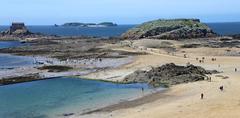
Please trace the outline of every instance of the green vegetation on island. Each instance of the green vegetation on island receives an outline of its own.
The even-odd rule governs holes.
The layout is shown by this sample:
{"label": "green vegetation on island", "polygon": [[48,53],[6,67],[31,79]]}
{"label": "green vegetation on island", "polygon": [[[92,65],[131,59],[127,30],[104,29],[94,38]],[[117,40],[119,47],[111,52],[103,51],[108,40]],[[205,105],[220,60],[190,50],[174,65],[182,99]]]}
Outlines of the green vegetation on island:
{"label": "green vegetation on island", "polygon": [[199,19],[168,19],[170,20],[162,19],[158,19],[160,20],[156,20],[144,23],[136,27],[131,29],[122,35],[123,38],[126,39],[139,39],[144,38],[163,39],[177,39],[192,38],[196,38],[213,37],[217,35],[205,24],[201,23]]}

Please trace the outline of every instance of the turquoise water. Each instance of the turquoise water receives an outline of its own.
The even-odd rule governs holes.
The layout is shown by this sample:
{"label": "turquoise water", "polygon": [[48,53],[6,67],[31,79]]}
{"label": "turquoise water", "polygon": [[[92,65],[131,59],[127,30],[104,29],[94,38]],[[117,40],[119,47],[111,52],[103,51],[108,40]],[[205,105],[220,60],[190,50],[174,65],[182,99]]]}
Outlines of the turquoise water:
{"label": "turquoise water", "polygon": [[141,88],[145,88],[145,94],[153,90],[145,84],[128,84],[124,85],[88,80],[76,79],[68,77],[64,77],[62,78],[53,79],[49,80],[37,81],[5,86],[0,86],[0,118],[47,118],[58,117],[65,113],[80,113],[84,111],[92,110],[98,108],[115,103],[125,100],[127,100],[138,97],[143,96]]}

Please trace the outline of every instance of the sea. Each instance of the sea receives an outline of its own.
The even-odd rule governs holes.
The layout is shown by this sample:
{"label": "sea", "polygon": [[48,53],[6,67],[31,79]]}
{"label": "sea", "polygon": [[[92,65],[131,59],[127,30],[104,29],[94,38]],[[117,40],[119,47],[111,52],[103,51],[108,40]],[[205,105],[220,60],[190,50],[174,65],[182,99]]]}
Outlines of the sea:
{"label": "sea", "polygon": [[[32,32],[37,33],[41,33],[49,35],[68,36],[89,36],[104,37],[108,37],[121,36],[121,34],[134,27],[138,25],[118,25],[120,26],[112,27],[64,27],[46,26],[28,26],[28,29]],[[225,35],[238,34],[240,33],[240,22],[229,22],[225,23],[205,23],[217,33],[221,35]],[[9,27],[10,26],[0,26],[0,32],[3,31],[7,30]]]}
{"label": "sea", "polygon": [[[133,84],[118,84],[91,80],[87,80],[71,77],[59,77],[53,79],[38,81],[22,83],[4,86],[0,86],[0,118],[56,118],[60,117],[64,114],[74,113],[75,114],[82,114],[80,113],[103,107],[109,105],[141,97],[147,94],[158,91],[151,87],[146,84],[139,83]],[[115,27],[84,28],[76,27],[65,27],[43,26],[27,26],[31,32],[36,32],[50,35],[69,36],[100,36],[102,37],[119,36],[126,31],[137,25],[122,25]],[[0,54],[0,71],[5,68],[14,67],[14,68],[19,67],[28,66],[33,64],[33,59],[29,57],[19,56],[7,54]],[[240,33],[240,23],[207,23],[213,30],[219,34],[223,35],[236,34]],[[0,41],[0,48],[7,48],[21,46],[29,44],[23,44],[17,41]],[[0,26],[0,31],[6,30],[9,26]],[[142,88],[144,88],[144,92],[142,92]],[[161,91],[165,88],[160,88]]]}
{"label": "sea", "polygon": [[[88,36],[105,37],[110,37],[119,36],[126,31],[131,28],[135,26],[136,25],[118,25],[120,26],[112,27],[64,27],[46,26],[27,26],[28,29],[32,32],[36,33],[40,33],[48,35],[66,36]],[[0,32],[3,31],[7,30],[10,27],[8,26],[0,26]]]}

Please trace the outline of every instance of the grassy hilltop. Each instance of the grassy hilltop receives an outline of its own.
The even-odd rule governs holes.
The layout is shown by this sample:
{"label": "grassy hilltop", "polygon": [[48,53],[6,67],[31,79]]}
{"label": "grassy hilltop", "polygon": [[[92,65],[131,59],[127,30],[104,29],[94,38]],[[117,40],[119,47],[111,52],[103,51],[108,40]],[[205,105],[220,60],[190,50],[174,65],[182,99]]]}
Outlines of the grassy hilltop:
{"label": "grassy hilltop", "polygon": [[165,39],[176,39],[191,38],[195,38],[212,37],[217,35],[205,24],[201,23],[199,19],[172,19],[168,20],[164,19],[158,19],[160,20],[156,20],[144,23],[136,27],[131,29],[122,35],[123,38],[128,39],[137,39],[146,38]]}

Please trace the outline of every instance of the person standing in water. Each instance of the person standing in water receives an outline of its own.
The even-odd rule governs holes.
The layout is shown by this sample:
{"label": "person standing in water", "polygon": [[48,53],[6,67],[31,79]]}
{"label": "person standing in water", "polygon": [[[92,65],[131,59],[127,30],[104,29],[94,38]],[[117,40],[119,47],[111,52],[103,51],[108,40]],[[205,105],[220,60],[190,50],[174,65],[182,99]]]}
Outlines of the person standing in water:
{"label": "person standing in water", "polygon": [[141,88],[142,96],[144,96],[144,88],[143,87]]}
{"label": "person standing in water", "polygon": [[141,91],[142,89],[142,94],[144,92],[144,88],[142,86]]}

